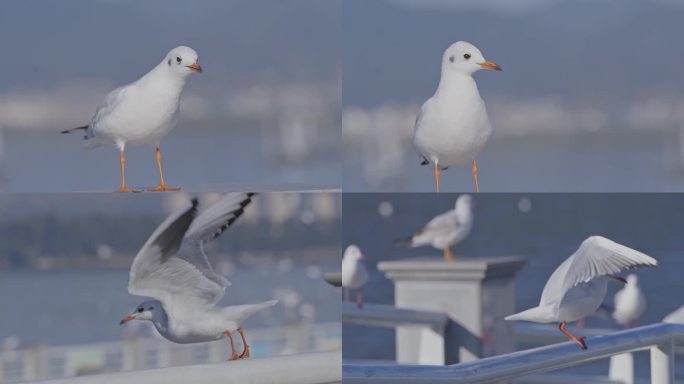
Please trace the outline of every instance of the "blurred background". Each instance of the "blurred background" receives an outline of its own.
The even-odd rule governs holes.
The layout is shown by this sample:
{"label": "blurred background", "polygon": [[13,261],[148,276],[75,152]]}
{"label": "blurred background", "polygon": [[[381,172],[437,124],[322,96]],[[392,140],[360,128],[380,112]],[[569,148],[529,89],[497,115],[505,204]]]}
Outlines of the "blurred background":
{"label": "blurred background", "polygon": [[[451,248],[457,257],[475,258],[484,257],[523,256],[528,262],[515,278],[515,310],[520,311],[537,305],[546,282],[557,266],[574,252],[586,238],[592,235],[601,235],[654,257],[659,261],[660,267],[639,269],[629,272],[638,275],[640,288],[645,294],[647,308],[638,325],[657,323],[684,304],[684,299],[671,293],[684,291],[684,283],[680,277],[684,264],[684,244],[680,229],[684,224],[684,197],[673,194],[482,194],[474,195],[474,224],[471,234],[462,242]],[[343,195],[344,214],[342,245],[357,244],[364,254],[371,279],[363,288],[364,303],[394,304],[394,287],[391,280],[376,268],[379,261],[408,259],[429,256],[442,260],[442,251],[429,247],[410,249],[394,246],[393,241],[410,235],[421,228],[433,217],[453,208],[457,194],[348,194]],[[344,323],[343,328],[344,360],[395,360],[394,331],[383,328],[352,325]],[[622,329],[608,314],[586,318],[586,328]],[[606,374],[609,368],[605,359],[595,363],[573,367],[572,372],[586,374]],[[648,353],[636,354],[636,375],[642,377],[649,377]],[[615,292],[622,288],[622,284],[610,284],[604,303],[612,307]],[[677,374],[684,374],[684,366],[678,358]],[[577,334],[583,335],[574,323],[568,326]],[[519,341],[519,348],[530,346]]]}
{"label": "blurred background", "polygon": [[[151,323],[139,321],[120,326],[118,321],[145,299],[129,295],[127,291],[129,268],[134,256],[150,235],[169,213],[187,206],[190,197],[182,194],[129,196],[93,194],[5,194],[0,197],[0,349],[0,383],[27,380],[227,360],[230,349],[228,341],[180,345],[169,342],[159,336]],[[324,193],[265,193],[257,196],[241,218],[207,250],[212,266],[232,282],[219,306],[267,301],[274,298],[280,300],[274,308],[257,313],[246,322],[244,327],[254,357],[341,349],[339,293],[322,279],[323,273],[339,270],[340,244],[340,195]],[[200,194],[200,210],[221,196],[217,194]]]}
{"label": "blurred background", "polygon": [[[189,45],[197,51],[205,73],[190,78],[183,94],[179,124],[162,142],[167,182],[193,190],[272,190],[288,188],[340,187],[340,64],[341,0],[203,0],[199,1],[165,0],[70,0],[58,2],[29,0],[0,3],[0,45],[4,47],[3,72],[0,82],[0,191],[49,192],[111,190],[119,184],[118,155],[113,147],[84,150],[81,135],[59,135],[59,131],[88,123],[102,99],[113,89],[136,80],[159,63],[169,50],[179,45]],[[158,181],[153,146],[127,147],[128,175],[131,186],[152,186]]]}
{"label": "blurred background", "polygon": [[[461,39],[479,46],[485,57],[504,67],[502,73],[478,72],[475,77],[489,113],[494,130],[493,138],[478,158],[482,191],[556,192],[585,191],[682,191],[684,187],[684,78],[681,74],[683,56],[678,37],[684,34],[684,3],[677,1],[608,0],[604,1],[534,0],[344,0],[342,48],[344,64],[343,93],[344,191],[434,191],[432,171],[419,165],[420,160],[412,145],[413,124],[423,102],[433,95],[439,80],[442,52],[452,43]],[[472,191],[473,185],[469,167],[452,167],[442,175],[444,190]]]}

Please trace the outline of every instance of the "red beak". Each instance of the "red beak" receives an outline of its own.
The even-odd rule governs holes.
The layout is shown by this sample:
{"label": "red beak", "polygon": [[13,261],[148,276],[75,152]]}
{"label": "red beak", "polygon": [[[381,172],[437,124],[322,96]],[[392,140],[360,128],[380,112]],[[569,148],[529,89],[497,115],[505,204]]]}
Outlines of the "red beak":
{"label": "red beak", "polygon": [[129,321],[134,320],[136,318],[131,315],[127,315],[120,321],[120,325],[124,324]]}
{"label": "red beak", "polygon": [[188,68],[192,71],[195,72],[202,73],[203,71],[202,67],[197,63],[194,63],[194,64],[186,66]]}

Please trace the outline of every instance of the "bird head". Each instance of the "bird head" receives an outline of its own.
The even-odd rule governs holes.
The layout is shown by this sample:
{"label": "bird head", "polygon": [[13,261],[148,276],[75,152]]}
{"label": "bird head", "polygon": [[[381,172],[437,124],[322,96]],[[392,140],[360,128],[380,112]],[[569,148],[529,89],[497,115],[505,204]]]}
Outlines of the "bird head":
{"label": "bird head", "polygon": [[198,54],[192,48],[185,46],[179,46],[170,51],[165,58],[165,63],[173,72],[183,76],[185,76],[195,72],[200,73],[204,70],[202,68],[198,62]]}
{"label": "bird head", "polygon": [[343,258],[349,260],[349,259],[357,261],[361,261],[365,258],[359,247],[353,244],[348,246],[345,250]]}
{"label": "bird head", "polygon": [[485,59],[479,49],[473,45],[464,41],[460,41],[453,44],[444,52],[443,59],[443,72],[450,73],[458,73],[467,75],[471,75],[478,70],[483,69],[498,71],[503,70],[498,65]]}
{"label": "bird head", "polygon": [[473,207],[473,200],[471,195],[465,194],[461,194],[457,199],[455,205],[455,209],[458,210],[471,210]]}
{"label": "bird head", "polygon": [[124,324],[129,321],[134,320],[145,320],[152,321],[158,317],[157,313],[161,313],[163,310],[159,301],[155,300],[148,300],[138,305],[134,311],[127,315],[120,321],[120,325]]}

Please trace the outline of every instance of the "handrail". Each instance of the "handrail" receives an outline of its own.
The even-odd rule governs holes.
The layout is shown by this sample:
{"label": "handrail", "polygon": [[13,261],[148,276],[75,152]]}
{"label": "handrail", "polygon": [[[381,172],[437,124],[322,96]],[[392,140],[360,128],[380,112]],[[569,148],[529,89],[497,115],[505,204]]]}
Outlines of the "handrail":
{"label": "handrail", "polygon": [[574,342],[567,342],[486,358],[465,363],[447,366],[393,365],[361,365],[343,364],[343,375],[346,383],[418,383],[427,382],[450,383],[483,383],[512,378],[540,372],[551,371],[576,365],[622,353],[651,347],[651,371],[653,383],[670,384],[674,382],[673,343],[684,341],[684,325],[661,323],[594,337],[587,339],[588,350],[582,350]]}
{"label": "handrail", "polygon": [[40,382],[44,384],[83,384],[96,382],[100,384],[140,383],[153,384],[173,384],[177,383],[210,384],[216,383],[229,384],[266,384],[275,382],[285,384],[324,384],[341,383],[341,351],[290,355],[201,365],[184,366],[98,375],[93,375]]}
{"label": "handrail", "polygon": [[361,310],[356,305],[345,303],[342,309],[342,319],[343,323],[347,323],[385,327],[408,326],[424,326],[432,328],[442,333],[449,320],[447,315],[439,312],[397,308],[393,305],[373,304],[364,304]]}

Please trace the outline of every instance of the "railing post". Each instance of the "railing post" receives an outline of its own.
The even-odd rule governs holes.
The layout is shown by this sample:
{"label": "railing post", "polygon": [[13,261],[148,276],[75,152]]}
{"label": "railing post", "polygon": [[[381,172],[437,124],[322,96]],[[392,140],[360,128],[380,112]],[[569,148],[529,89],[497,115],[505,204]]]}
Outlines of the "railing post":
{"label": "railing post", "polygon": [[651,376],[651,383],[656,384],[675,384],[674,371],[674,343],[672,339],[662,344],[651,347],[650,352]]}
{"label": "railing post", "polygon": [[[451,320],[440,346],[434,345],[438,338],[425,339],[425,331],[419,327],[399,326],[396,330],[397,363],[430,364],[453,364],[514,351],[515,343],[511,326],[502,319],[515,311],[514,276],[526,262],[522,257],[483,257],[474,259],[460,258],[454,262],[446,262],[440,259],[430,258],[379,262],[378,267],[395,285],[395,305],[399,308],[431,311],[445,313]],[[423,344],[423,349],[433,351],[427,362],[416,347],[418,341],[429,341],[433,346]]]}

